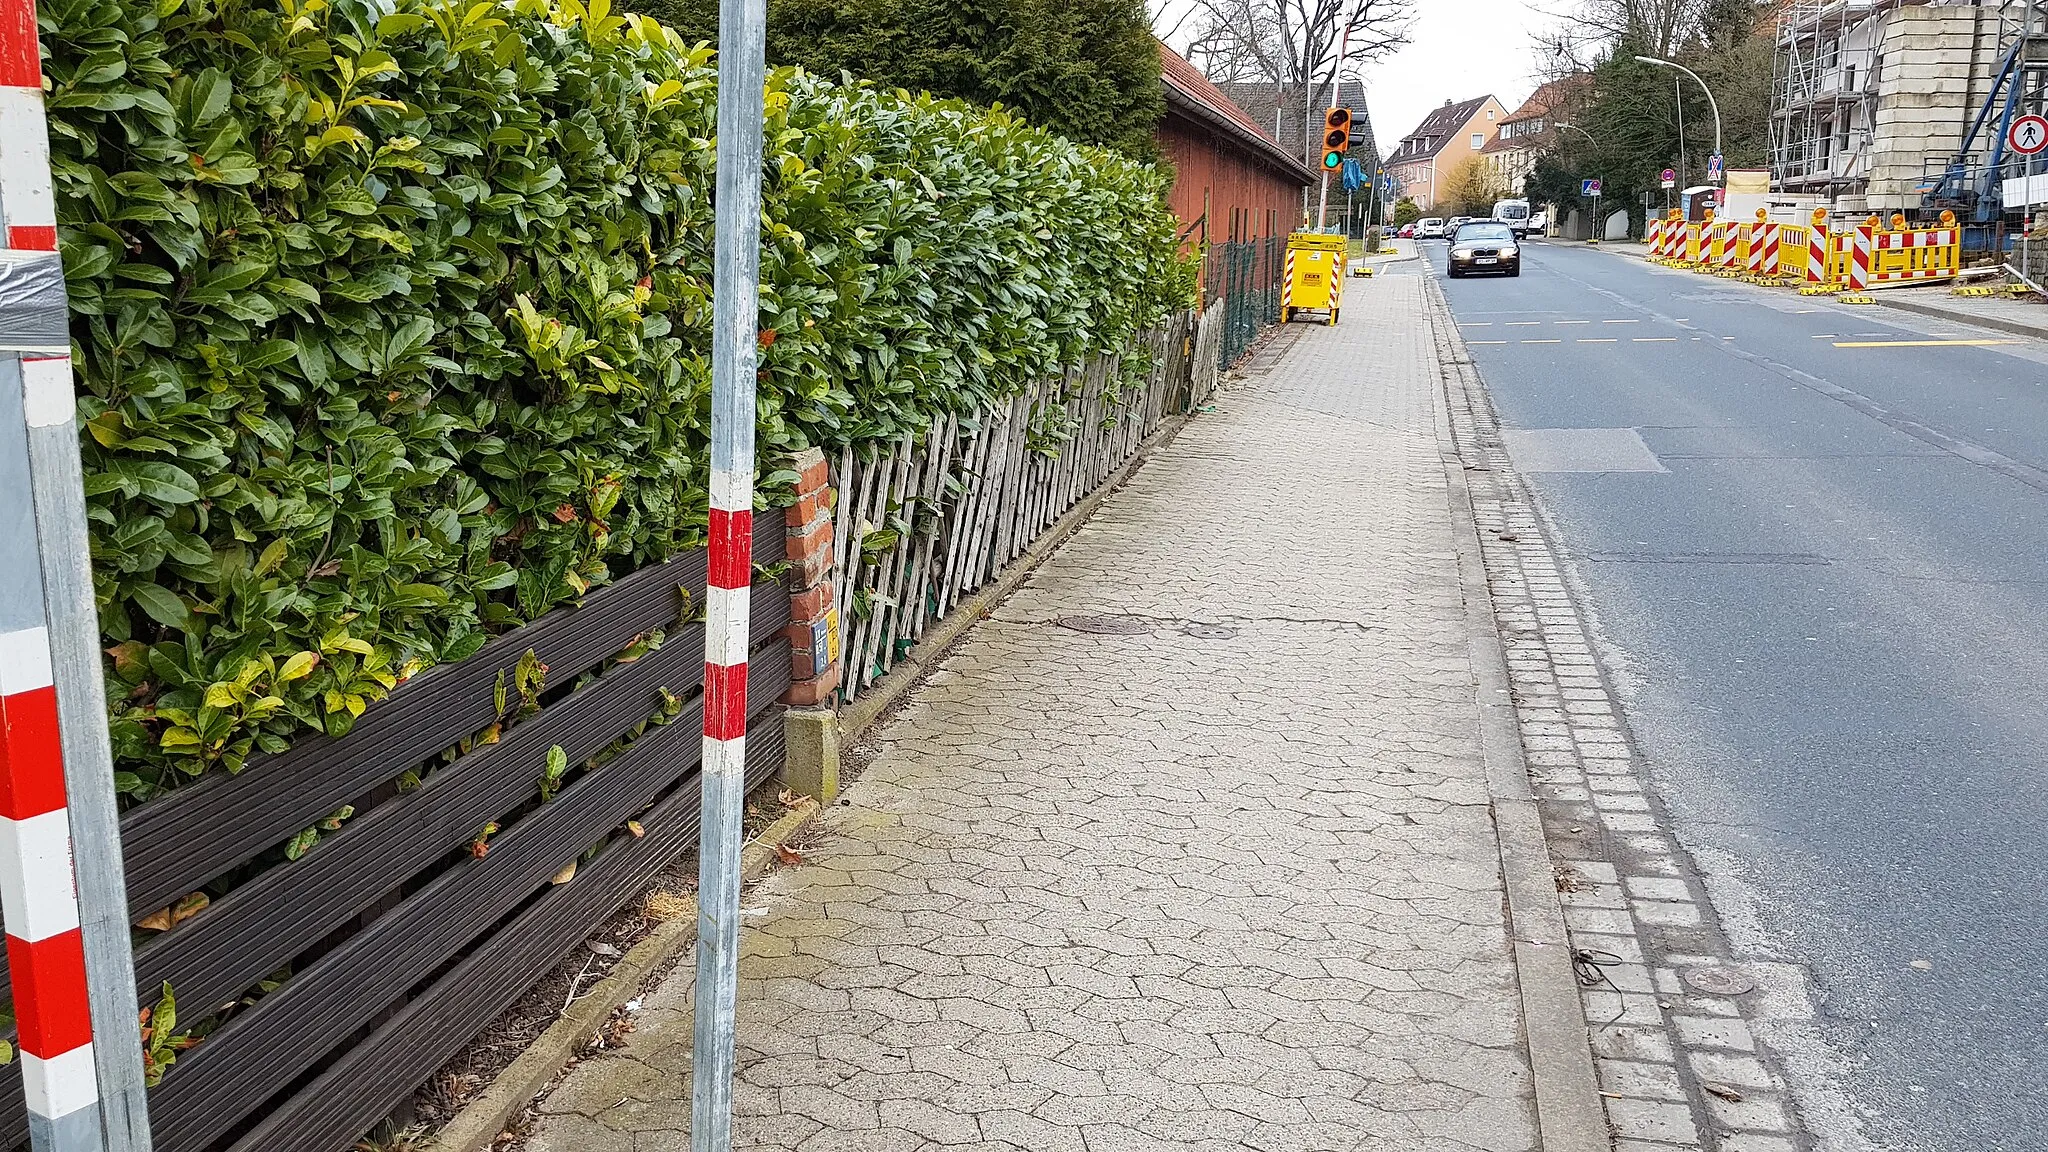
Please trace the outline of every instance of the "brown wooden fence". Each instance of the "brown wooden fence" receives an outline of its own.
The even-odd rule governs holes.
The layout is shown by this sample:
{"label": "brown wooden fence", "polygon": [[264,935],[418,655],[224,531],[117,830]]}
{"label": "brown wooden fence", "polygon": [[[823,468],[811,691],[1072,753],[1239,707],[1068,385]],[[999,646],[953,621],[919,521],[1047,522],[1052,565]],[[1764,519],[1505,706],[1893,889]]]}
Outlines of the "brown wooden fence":
{"label": "brown wooden fence", "polygon": [[[430,670],[403,685],[339,740],[316,735],[233,776],[210,777],[126,814],[122,829],[132,912],[138,920],[198,892],[210,902],[189,920],[145,938],[137,949],[137,981],[148,1004],[168,982],[178,997],[181,1028],[235,1004],[218,1028],[180,1056],[149,1100],[158,1152],[338,1152],[380,1121],[612,913],[697,840],[705,558],[702,551],[633,573],[538,621],[494,639],[467,661]],[[754,587],[748,776],[757,785],[780,769],[784,749],[777,700],[789,683],[788,594],[777,584]],[[0,1148],[27,1139],[20,1076],[0,1079]],[[515,672],[528,651],[547,667],[544,689],[522,710]],[[296,860],[286,860],[284,844],[350,805],[355,810]],[[757,564],[784,556],[781,518],[764,517],[754,545]],[[552,799],[542,800],[550,751],[559,747],[568,766]],[[471,846],[491,822],[500,826],[479,856]],[[666,633],[659,648],[638,650],[655,631]],[[573,862],[573,879],[552,883]]]}

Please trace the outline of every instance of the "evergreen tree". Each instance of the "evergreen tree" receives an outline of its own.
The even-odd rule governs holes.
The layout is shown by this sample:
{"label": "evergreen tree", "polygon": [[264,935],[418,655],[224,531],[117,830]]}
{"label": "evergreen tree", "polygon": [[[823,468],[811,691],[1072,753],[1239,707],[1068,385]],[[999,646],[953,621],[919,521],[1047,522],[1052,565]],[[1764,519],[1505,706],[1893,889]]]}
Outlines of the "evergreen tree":
{"label": "evergreen tree", "polygon": [[[1146,160],[1154,157],[1153,134],[1164,112],[1157,48],[1142,0],[769,0],[768,58],[771,64],[795,64],[831,77],[843,72],[890,86],[1008,107],[1029,121],[1081,142],[1103,145]],[[690,38],[717,41],[717,0],[640,0],[636,6]]]}

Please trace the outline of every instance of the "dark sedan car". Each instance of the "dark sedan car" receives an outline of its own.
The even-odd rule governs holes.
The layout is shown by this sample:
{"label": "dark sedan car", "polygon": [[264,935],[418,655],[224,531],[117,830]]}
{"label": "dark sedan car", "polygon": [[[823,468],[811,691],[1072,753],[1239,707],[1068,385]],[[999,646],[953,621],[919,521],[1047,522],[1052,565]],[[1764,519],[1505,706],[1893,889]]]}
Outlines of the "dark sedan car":
{"label": "dark sedan car", "polygon": [[1448,275],[1454,278],[1480,273],[1500,273],[1510,276],[1519,276],[1521,267],[1519,245],[1509,225],[1498,221],[1474,221],[1462,225],[1457,231],[1450,245],[1448,257]]}

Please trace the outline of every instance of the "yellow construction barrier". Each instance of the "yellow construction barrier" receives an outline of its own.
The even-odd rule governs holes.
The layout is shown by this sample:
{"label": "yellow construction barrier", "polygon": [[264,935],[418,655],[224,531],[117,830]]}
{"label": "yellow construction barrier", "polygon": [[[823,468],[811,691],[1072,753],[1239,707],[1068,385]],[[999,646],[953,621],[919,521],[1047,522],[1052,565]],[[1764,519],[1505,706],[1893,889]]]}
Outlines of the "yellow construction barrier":
{"label": "yellow construction barrier", "polygon": [[1316,311],[1324,313],[1326,323],[1333,326],[1337,323],[1344,283],[1343,271],[1349,242],[1341,235],[1318,233],[1294,233],[1287,238],[1281,301],[1283,322],[1291,322],[1297,312]]}

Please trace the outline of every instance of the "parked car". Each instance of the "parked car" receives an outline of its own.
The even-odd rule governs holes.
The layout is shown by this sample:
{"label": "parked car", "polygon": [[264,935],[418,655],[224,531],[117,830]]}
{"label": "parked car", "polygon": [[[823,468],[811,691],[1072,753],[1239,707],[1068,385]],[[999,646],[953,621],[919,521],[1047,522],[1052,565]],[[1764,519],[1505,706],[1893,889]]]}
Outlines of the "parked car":
{"label": "parked car", "polygon": [[1418,238],[1443,238],[1445,231],[1445,223],[1442,218],[1434,217],[1427,217],[1417,221],[1414,234]]}
{"label": "parked car", "polygon": [[1411,223],[1401,226],[1398,232],[1398,236],[1402,238],[1413,238],[1416,233],[1416,224],[1411,222]]}
{"label": "parked car", "polygon": [[1450,245],[1447,269],[1449,277],[1456,278],[1477,273],[1499,273],[1518,278],[1521,268],[1519,246],[1512,228],[1504,222],[1487,220],[1468,223],[1461,228]]}
{"label": "parked car", "polygon": [[1541,236],[1547,234],[1548,222],[1547,212],[1539,209],[1532,212],[1528,222],[1528,232]]}
{"label": "parked car", "polygon": [[1459,227],[1468,222],[1472,218],[1465,216],[1455,216],[1448,219],[1444,225],[1443,234],[1446,239],[1453,239]]}

